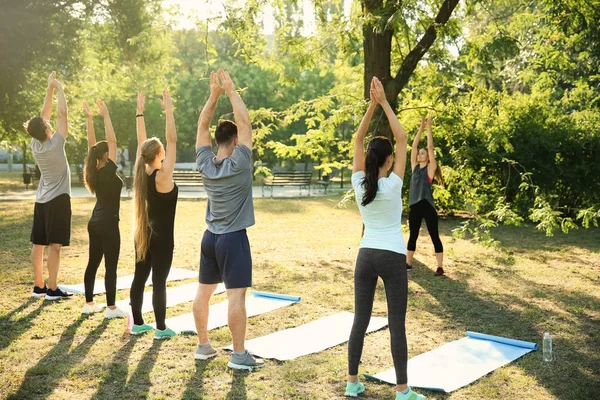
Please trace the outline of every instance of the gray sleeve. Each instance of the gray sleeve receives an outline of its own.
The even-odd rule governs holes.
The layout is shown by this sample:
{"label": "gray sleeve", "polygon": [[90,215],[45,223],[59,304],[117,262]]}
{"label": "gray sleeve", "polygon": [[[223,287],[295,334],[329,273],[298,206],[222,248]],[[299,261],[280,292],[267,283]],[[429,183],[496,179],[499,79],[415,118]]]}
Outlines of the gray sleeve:
{"label": "gray sleeve", "polygon": [[211,146],[207,145],[208,146],[203,146],[198,148],[196,151],[196,165],[199,172],[202,172],[205,164],[214,157]]}
{"label": "gray sleeve", "polygon": [[251,170],[253,166],[252,157],[252,152],[246,145],[238,144],[235,148],[230,158],[232,165],[233,169],[244,170]]}

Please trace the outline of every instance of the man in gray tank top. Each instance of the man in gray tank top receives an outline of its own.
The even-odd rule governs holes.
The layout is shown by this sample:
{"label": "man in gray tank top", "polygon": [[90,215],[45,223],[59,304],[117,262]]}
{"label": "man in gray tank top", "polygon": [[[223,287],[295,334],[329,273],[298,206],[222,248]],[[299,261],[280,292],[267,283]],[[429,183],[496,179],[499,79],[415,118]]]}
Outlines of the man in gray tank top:
{"label": "man in gray tank top", "polygon": [[[251,370],[263,366],[262,360],[257,360],[245,350],[246,315],[245,302],[246,289],[252,285],[252,260],[246,229],[255,224],[252,194],[252,132],[248,110],[235,89],[234,83],[227,72],[220,70],[210,74],[210,96],[199,117],[196,146],[196,164],[202,175],[203,184],[208,196],[206,215],[207,228],[202,239],[198,289],[193,308],[199,342],[195,355],[195,359],[207,359],[217,355],[217,351],[210,345],[207,332],[209,301],[218,284],[223,282],[227,290],[228,304],[228,324],[233,340],[233,353],[228,364],[229,368]],[[221,121],[214,132],[218,149],[217,155],[213,154],[212,141],[209,129],[221,92],[226,93],[232,105],[235,121]]]}
{"label": "man in gray tank top", "polygon": [[[32,248],[32,261],[34,273],[34,280],[33,297],[44,297],[48,300],[67,298],[73,295],[59,289],[57,281],[60,259],[61,247],[70,245],[71,213],[70,195],[71,191],[71,182],[70,171],[65,151],[65,142],[68,132],[68,113],[66,100],[62,85],[56,78],[56,73],[52,72],[49,77],[45,101],[39,117],[35,117],[27,122],[26,129],[32,138],[30,146],[35,160],[41,172],[36,198],[31,236]],[[54,89],[58,93],[57,112],[57,129],[54,133],[49,121],[52,113]],[[49,273],[48,286],[43,281],[43,255],[45,246],[49,246],[47,264]]]}

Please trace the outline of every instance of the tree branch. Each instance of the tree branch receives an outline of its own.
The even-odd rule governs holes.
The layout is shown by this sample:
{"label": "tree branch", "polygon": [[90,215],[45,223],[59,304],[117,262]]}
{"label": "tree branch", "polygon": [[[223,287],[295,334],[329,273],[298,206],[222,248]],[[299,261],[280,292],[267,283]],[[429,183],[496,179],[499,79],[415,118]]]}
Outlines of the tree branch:
{"label": "tree branch", "polygon": [[427,52],[437,38],[437,26],[445,24],[449,19],[452,13],[458,4],[460,0],[444,0],[432,25],[430,25],[421,39],[417,44],[404,59],[394,79],[389,83],[388,90],[388,99],[396,100],[400,92],[406,85],[419,62]]}

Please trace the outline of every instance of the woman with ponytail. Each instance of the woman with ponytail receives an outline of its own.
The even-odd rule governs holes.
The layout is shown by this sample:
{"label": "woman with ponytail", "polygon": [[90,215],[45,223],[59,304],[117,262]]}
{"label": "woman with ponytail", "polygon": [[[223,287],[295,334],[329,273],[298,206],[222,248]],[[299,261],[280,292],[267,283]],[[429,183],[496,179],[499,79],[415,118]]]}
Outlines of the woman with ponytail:
{"label": "woman with ponytail", "polygon": [[[443,186],[444,182],[440,168],[436,161],[432,130],[432,116],[427,119],[423,115],[421,125],[414,139],[411,152],[411,163],[412,173],[409,200],[409,220],[410,236],[407,247],[407,269],[411,269],[413,257],[416,249],[416,243],[423,218],[425,220],[433,244],[437,261],[436,277],[444,274],[443,265],[443,246],[439,236],[438,227],[438,218],[432,193],[432,185],[434,177],[438,184]],[[418,149],[422,131],[427,124],[427,149]]]}
{"label": "woman with ponytail", "polygon": [[[407,384],[407,344],[405,328],[408,284],[406,266],[406,250],[402,233],[401,221],[402,211],[402,190],[406,161],[407,136],[386,98],[382,83],[375,76],[371,83],[370,93],[371,101],[368,109],[358,129],[354,143],[354,150],[352,182],[364,227],[364,233],[361,240],[354,274],[355,314],[348,345],[348,378],[345,396],[356,396],[364,391],[365,387],[358,379],[358,368],[361,358],[365,335],[370,321],[378,278],[382,278],[385,287],[391,340],[391,351],[397,378],[396,393],[396,400],[425,400],[424,396],[414,393]],[[370,140],[365,155],[364,146],[365,136],[377,104],[381,105],[386,115],[396,142],[395,159],[393,145],[387,137],[375,137]]]}
{"label": "woman with ponytail", "polygon": [[152,271],[153,293],[152,299],[156,323],[154,339],[169,338],[177,334],[165,326],[166,309],[166,281],[172,264],[174,244],[174,223],[178,193],[178,188],[173,181],[173,173],[176,157],[176,130],[174,121],[172,100],[168,92],[163,90],[163,99],[159,100],[166,114],[166,130],[167,152],[157,137],[147,139],[143,111],[144,113],[145,98],[143,93],[138,93],[136,123],[138,145],[136,158],[134,182],[134,217],[135,221],[134,236],[136,259],[135,273],[130,292],[130,299],[134,323],[130,334],[140,334],[154,329],[144,322],[142,315],[143,296],[146,281]]}
{"label": "woman with ponytail", "polygon": [[108,110],[103,100],[97,100],[100,115],[104,118],[106,137],[105,141],[96,142],[91,110],[85,100],[82,105],[87,117],[88,152],[84,170],[84,182],[90,193],[95,194],[97,199],[93,212],[88,224],[89,242],[89,259],[84,278],[84,282],[86,301],[82,313],[87,314],[101,312],[102,308],[96,305],[93,300],[96,273],[103,257],[105,261],[105,283],[107,303],[105,318],[109,319],[124,317],[128,314],[115,306],[117,270],[120,248],[120,239],[119,220],[120,198],[123,182],[117,173],[116,158],[117,141]]}

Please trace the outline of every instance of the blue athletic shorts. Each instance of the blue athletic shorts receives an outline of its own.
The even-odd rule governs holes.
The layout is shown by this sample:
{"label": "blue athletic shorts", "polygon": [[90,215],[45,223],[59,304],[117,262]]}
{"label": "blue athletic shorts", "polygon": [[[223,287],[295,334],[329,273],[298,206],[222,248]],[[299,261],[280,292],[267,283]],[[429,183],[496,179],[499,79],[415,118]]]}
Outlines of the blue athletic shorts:
{"label": "blue athletic shorts", "polygon": [[202,238],[199,274],[199,282],[203,284],[215,284],[223,282],[227,289],[252,287],[252,263],[250,247],[248,237],[245,229],[239,231],[222,234],[215,234],[206,230]]}

